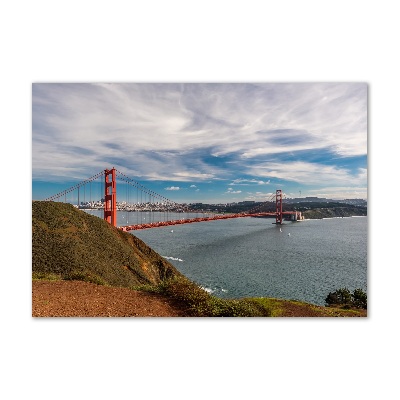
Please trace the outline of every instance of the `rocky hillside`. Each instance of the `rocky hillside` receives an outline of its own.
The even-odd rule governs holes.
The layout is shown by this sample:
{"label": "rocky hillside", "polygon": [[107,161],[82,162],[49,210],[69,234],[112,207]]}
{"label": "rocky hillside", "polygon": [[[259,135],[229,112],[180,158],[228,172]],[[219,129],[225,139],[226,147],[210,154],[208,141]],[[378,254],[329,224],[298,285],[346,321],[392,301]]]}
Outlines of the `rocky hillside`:
{"label": "rocky hillside", "polygon": [[47,277],[51,276],[56,278],[70,280],[79,280],[124,287],[133,287],[144,284],[157,285],[167,278],[181,275],[178,270],[144,243],[133,235],[120,231],[103,220],[76,209],[72,205],[54,202],[34,201],[32,205],[32,273],[34,278]]}

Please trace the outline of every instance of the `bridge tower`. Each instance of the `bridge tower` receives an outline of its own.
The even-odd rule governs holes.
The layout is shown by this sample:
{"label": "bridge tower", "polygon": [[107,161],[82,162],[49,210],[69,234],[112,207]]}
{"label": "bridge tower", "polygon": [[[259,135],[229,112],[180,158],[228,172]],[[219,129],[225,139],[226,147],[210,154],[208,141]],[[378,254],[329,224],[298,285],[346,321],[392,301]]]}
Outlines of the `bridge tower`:
{"label": "bridge tower", "polygon": [[[112,225],[116,227],[117,225],[117,218],[116,195],[116,171],[114,167],[113,169],[104,171],[105,177],[105,195],[104,199],[105,203],[104,208],[104,219]],[[111,175],[111,180],[109,179]]]}
{"label": "bridge tower", "polygon": [[278,189],[277,191],[276,189],[276,224],[282,224],[282,190]]}

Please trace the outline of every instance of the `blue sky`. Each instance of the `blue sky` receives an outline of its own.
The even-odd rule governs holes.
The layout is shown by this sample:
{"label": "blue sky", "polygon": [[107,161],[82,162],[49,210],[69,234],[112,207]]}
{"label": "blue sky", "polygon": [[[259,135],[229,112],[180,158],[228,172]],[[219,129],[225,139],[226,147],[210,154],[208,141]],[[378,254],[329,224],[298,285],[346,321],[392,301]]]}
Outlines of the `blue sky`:
{"label": "blue sky", "polygon": [[229,202],[249,200],[261,201],[267,198],[278,189],[282,189],[287,197],[314,196],[338,199],[349,198],[367,198],[367,131],[368,85],[363,83],[106,83],[34,83],[32,89],[32,198],[39,200],[56,193],[107,168],[114,167],[145,186],[172,200],[180,202]]}

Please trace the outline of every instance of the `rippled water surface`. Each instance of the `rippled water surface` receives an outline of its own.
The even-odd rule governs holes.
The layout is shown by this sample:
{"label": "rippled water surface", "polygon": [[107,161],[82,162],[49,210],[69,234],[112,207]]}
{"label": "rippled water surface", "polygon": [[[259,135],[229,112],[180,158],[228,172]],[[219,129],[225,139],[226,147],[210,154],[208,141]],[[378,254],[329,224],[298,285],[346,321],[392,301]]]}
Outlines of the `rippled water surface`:
{"label": "rippled water surface", "polygon": [[[150,229],[132,232],[174,265],[186,276],[219,297],[232,298],[252,296],[261,296],[301,300],[322,305],[326,296],[329,292],[341,287],[347,287],[351,290],[358,288],[367,289],[367,217],[354,217],[317,220],[308,220],[296,223],[286,222],[280,227],[273,224],[274,219],[250,218],[241,218]],[[118,217],[121,226],[124,218],[122,212]]]}

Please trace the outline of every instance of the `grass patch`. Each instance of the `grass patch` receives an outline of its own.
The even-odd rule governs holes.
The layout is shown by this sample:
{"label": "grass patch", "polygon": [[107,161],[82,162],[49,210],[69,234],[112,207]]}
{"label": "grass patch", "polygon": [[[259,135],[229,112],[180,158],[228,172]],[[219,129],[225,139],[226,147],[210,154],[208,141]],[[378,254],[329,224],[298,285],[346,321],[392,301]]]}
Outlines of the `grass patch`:
{"label": "grass patch", "polygon": [[41,280],[53,281],[70,280],[74,280],[83,281],[100,285],[109,286],[105,280],[89,271],[81,270],[74,270],[65,275],[48,272],[42,272],[32,271],[32,281]]}
{"label": "grass patch", "polygon": [[57,281],[62,280],[62,276],[59,274],[47,272],[41,272],[33,271],[32,274],[32,280],[42,280]]}
{"label": "grass patch", "polygon": [[278,317],[282,315],[283,311],[282,305],[282,301],[276,299],[270,298],[252,298],[251,301],[256,304],[260,306],[270,310],[271,315],[268,316],[274,317]]}
{"label": "grass patch", "polygon": [[75,280],[87,282],[96,284],[98,285],[109,286],[109,285],[104,279],[90,271],[88,271],[82,268],[83,269],[75,269],[66,274],[63,279],[66,280]]}
{"label": "grass patch", "polygon": [[183,277],[175,277],[166,280],[159,285],[160,292],[177,301],[184,303],[190,316],[199,317],[268,317],[273,315],[268,303],[252,299],[221,299],[211,295],[194,283]]}

